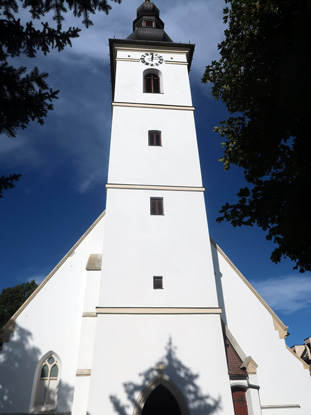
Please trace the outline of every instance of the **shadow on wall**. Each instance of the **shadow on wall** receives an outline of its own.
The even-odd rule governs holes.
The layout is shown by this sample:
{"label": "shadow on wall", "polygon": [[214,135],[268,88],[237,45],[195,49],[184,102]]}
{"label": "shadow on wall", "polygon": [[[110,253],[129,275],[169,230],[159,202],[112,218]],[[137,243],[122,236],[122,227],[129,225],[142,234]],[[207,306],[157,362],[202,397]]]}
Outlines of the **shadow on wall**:
{"label": "shadow on wall", "polygon": [[[35,370],[39,361],[43,354],[38,348],[31,345],[32,336],[31,332],[17,325],[16,326],[9,342],[3,344],[3,348],[0,352],[0,413],[28,413],[34,379]],[[73,388],[64,383],[60,380],[58,392],[58,398],[57,411],[71,411]]]}
{"label": "shadow on wall", "polygon": [[[160,412],[164,415],[168,414],[173,415],[209,415],[216,414],[221,408],[221,398],[215,399],[208,395],[203,395],[200,389],[196,383],[199,375],[195,374],[178,359],[176,353],[176,347],[174,347],[171,338],[166,347],[166,354],[157,365],[155,368],[151,368],[140,374],[141,379],[140,383],[127,382],[123,384],[128,403],[122,403],[116,395],[109,396],[115,412],[119,415],[129,415],[133,413],[133,408],[135,415],[153,415]],[[166,408],[162,407],[165,400]],[[176,409],[174,412],[174,402],[175,401]],[[184,406],[182,401],[186,401]]]}
{"label": "shadow on wall", "polygon": [[226,325],[227,323],[226,310],[222,286],[222,274],[220,270],[220,268],[217,249],[215,244],[216,243],[211,240],[211,249],[214,268],[215,273],[215,277],[216,287],[218,299],[219,306],[222,310],[222,318]]}

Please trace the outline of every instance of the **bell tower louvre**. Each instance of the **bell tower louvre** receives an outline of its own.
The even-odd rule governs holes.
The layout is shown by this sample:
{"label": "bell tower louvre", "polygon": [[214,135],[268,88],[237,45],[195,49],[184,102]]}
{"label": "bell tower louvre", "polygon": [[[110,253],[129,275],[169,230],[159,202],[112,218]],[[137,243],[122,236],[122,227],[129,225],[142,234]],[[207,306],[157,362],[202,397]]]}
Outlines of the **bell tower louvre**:
{"label": "bell tower louvre", "polygon": [[309,367],[284,345],[288,329],[216,244],[210,240],[205,205],[189,77],[194,50],[194,44],[175,43],[165,31],[159,10],[153,2],[146,1],[138,7],[132,33],[125,39],[109,39],[112,88],[112,126],[106,202],[106,209],[2,330],[3,349],[0,354],[0,414],[23,414],[38,413],[84,415],[118,414],[122,415],[306,415],[311,413],[310,393],[311,387]]}

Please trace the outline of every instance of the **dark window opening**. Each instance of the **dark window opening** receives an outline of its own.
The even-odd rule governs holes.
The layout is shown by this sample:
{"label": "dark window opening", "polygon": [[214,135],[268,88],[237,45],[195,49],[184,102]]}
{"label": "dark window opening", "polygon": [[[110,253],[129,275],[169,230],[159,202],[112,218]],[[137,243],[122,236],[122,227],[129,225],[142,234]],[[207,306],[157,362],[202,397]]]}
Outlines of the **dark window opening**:
{"label": "dark window opening", "polygon": [[153,279],[153,288],[156,289],[163,289],[163,277],[159,276],[154,276]]}
{"label": "dark window opening", "polygon": [[155,74],[149,73],[144,77],[145,85],[145,92],[148,93],[160,93],[160,80],[159,76]]}
{"label": "dark window opening", "polygon": [[148,138],[149,146],[160,146],[162,145],[161,140],[161,131],[155,130],[149,130],[148,133]]}
{"label": "dark window opening", "polygon": [[181,415],[181,411],[177,401],[171,392],[163,385],[159,385],[152,391],[147,400],[143,408],[142,415]]}
{"label": "dark window opening", "polygon": [[150,214],[153,215],[164,215],[163,202],[163,198],[150,198]]}
{"label": "dark window opening", "polygon": [[145,20],[145,22],[144,22],[146,27],[153,27],[156,25],[153,23],[156,23],[152,20]]}

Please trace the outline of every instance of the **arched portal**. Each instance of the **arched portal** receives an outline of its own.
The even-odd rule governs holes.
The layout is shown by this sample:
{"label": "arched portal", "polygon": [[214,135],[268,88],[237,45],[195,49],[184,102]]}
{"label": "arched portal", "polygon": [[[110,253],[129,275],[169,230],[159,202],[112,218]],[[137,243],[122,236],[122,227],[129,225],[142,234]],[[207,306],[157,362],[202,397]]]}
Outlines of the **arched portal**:
{"label": "arched portal", "polygon": [[189,415],[188,407],[185,399],[183,395],[173,382],[171,382],[166,376],[160,375],[162,376],[155,377],[145,388],[138,397],[133,415]]}
{"label": "arched portal", "polygon": [[142,411],[142,415],[182,415],[181,410],[177,401],[171,392],[164,386],[160,384],[152,391],[146,401]]}

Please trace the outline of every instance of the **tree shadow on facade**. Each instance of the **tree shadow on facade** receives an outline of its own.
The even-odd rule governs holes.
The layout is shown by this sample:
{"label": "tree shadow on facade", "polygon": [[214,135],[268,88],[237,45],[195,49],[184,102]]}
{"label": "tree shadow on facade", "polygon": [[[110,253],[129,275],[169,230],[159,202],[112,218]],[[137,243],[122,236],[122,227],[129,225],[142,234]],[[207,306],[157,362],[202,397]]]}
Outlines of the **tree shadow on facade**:
{"label": "tree shadow on facade", "polygon": [[[0,413],[29,413],[29,409],[36,368],[42,356],[42,352],[36,347],[32,345],[32,336],[31,332],[17,325],[16,325],[10,341],[3,344],[3,348],[0,352]],[[70,410],[73,393],[73,388],[60,380],[58,391],[58,402],[56,411],[69,412]]]}
{"label": "tree shadow on facade", "polygon": [[221,408],[221,398],[215,399],[208,395],[204,395],[197,384],[198,374],[195,374],[177,358],[176,349],[173,345],[171,338],[166,347],[166,354],[154,368],[150,368],[140,374],[141,379],[140,383],[127,382],[123,384],[126,396],[129,403],[122,403],[116,395],[109,396],[115,411],[118,415],[131,415],[134,407],[134,415],[155,415],[159,413],[162,415],[190,415],[209,415],[216,414]]}

